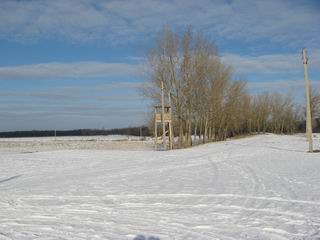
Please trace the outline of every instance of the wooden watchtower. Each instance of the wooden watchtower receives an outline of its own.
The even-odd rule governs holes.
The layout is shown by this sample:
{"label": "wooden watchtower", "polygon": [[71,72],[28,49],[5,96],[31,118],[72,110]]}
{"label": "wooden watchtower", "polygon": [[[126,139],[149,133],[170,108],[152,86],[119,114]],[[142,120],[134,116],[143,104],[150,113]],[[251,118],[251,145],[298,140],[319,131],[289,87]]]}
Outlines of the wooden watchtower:
{"label": "wooden watchtower", "polygon": [[[158,148],[158,144],[162,144],[165,150],[170,149],[170,151],[173,147],[173,141],[172,122],[172,118],[171,107],[169,106],[163,106],[165,107],[159,106],[154,106],[155,112],[155,117],[154,115],[155,123],[155,145],[156,149]],[[162,128],[162,136],[158,136],[158,125],[161,124]]]}

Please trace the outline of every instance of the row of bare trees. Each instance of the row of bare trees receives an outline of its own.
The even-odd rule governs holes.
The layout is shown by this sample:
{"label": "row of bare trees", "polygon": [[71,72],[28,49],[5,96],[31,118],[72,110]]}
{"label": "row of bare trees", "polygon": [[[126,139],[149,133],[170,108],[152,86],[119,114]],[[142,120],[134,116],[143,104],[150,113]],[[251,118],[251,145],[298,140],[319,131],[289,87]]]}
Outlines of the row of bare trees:
{"label": "row of bare trees", "polygon": [[193,32],[190,26],[182,35],[174,32],[168,28],[164,29],[155,46],[148,55],[148,63],[151,83],[143,90],[146,96],[159,103],[161,82],[163,82],[166,95],[171,98],[175,135],[179,137],[180,145],[187,146],[201,142],[225,140],[227,137],[257,132],[290,133],[295,131],[300,116],[291,97],[278,94],[264,94],[252,96],[247,92],[245,82],[237,80],[232,80],[232,69],[219,58],[215,45],[202,34]]}

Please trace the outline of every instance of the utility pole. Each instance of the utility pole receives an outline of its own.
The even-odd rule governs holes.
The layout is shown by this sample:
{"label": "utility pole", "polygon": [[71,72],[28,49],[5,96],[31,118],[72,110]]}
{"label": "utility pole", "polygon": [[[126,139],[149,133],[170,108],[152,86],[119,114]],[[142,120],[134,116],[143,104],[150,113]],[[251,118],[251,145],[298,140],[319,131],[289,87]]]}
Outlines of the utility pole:
{"label": "utility pole", "polygon": [[161,80],[161,107],[162,111],[161,115],[162,119],[162,123],[163,133],[162,132],[163,144],[163,145],[166,150],[166,135],[165,128],[164,113],[165,113],[164,108],[165,108],[164,105],[164,87],[163,80]]}
{"label": "utility pole", "polygon": [[312,133],[312,129],[311,110],[310,91],[310,85],[308,77],[308,71],[307,66],[308,60],[307,53],[305,48],[303,48],[302,51],[303,62],[304,68],[304,76],[306,95],[306,133],[309,144],[309,152],[313,152]]}

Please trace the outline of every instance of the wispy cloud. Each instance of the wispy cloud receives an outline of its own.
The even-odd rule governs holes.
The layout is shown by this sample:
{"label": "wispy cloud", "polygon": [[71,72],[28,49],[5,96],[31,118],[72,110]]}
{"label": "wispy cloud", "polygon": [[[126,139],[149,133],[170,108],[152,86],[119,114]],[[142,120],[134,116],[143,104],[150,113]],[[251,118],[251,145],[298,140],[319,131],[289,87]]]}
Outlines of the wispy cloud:
{"label": "wispy cloud", "polygon": [[116,127],[142,124],[147,119],[148,109],[136,89],[140,83],[124,82],[114,82],[116,83],[101,84],[86,86],[47,87],[43,89],[25,90],[0,90],[0,96],[1,100],[0,107],[0,118],[4,120],[0,126],[0,130],[35,129],[41,129],[52,128],[52,126],[61,127],[70,129],[77,128],[89,128],[105,126],[110,127]]}
{"label": "wispy cloud", "polygon": [[142,82],[112,82],[110,83],[100,84],[96,84],[88,86],[85,85],[81,86],[70,86],[60,87],[32,90],[1,90],[0,93],[1,102],[9,103],[22,104],[26,104],[30,101],[35,104],[48,104],[48,102],[57,103],[70,103],[72,104],[81,102],[81,100],[85,100],[85,102],[90,102],[94,101],[96,103],[97,101],[106,103],[107,102],[116,102],[120,101],[130,103],[135,103],[143,99],[138,91],[138,87],[142,85]]}
{"label": "wispy cloud", "polygon": [[26,65],[14,66],[4,66],[0,67],[0,80],[17,79],[54,79],[77,78],[93,78],[109,76],[134,76],[139,74],[140,69],[140,65],[121,63],[88,62],[77,62],[73,63],[46,63]]}
{"label": "wispy cloud", "polygon": [[[280,90],[291,88],[304,87],[304,83],[303,79],[294,79],[290,80],[278,80],[268,81],[250,82],[248,83],[248,87],[251,89],[258,89],[273,90],[277,90],[282,89]],[[312,83],[315,84],[316,82]]]}
{"label": "wispy cloud", "polygon": [[[242,74],[247,74],[251,73],[260,74],[288,73],[289,72],[294,73],[301,72],[302,66],[301,54],[273,54],[254,56],[234,54],[232,53],[226,53],[221,56],[224,63],[232,65],[237,73]],[[309,59],[309,64],[312,69],[320,69],[320,67],[317,63],[320,55],[318,50],[314,50]]]}
{"label": "wispy cloud", "polygon": [[[131,77],[141,76],[146,70],[146,66],[142,63],[113,63],[89,61],[90,62],[82,62],[64,63],[58,62],[11,66],[0,66],[0,80],[21,79],[69,79],[86,78],[84,79],[94,78],[116,76],[133,76]],[[302,67],[301,53],[289,54],[273,54],[252,56],[250,55],[243,55],[231,53],[223,53],[221,56],[223,62],[234,67],[237,74],[247,74],[252,73],[265,74],[284,73],[288,72],[295,73],[300,72]],[[320,57],[320,49],[312,49],[309,59],[309,63],[310,69],[320,69],[319,61]],[[135,85],[137,88],[137,83],[118,83],[119,87],[123,87],[123,85]],[[112,87],[117,87],[114,83]]]}
{"label": "wispy cloud", "polygon": [[287,71],[297,71],[301,64],[300,63],[298,54],[279,54],[256,56],[250,56],[234,54],[230,53],[231,54],[223,54],[222,59],[225,63],[230,64],[234,67],[236,72],[241,74],[254,73],[260,73],[264,74],[269,73],[277,73]]}
{"label": "wispy cloud", "polygon": [[131,41],[155,34],[165,23],[178,28],[190,24],[212,36],[248,41],[258,39],[267,40],[295,45],[303,43],[314,47],[320,39],[320,30],[317,25],[320,19],[318,2],[313,6],[304,2],[271,0],[267,1],[236,1],[186,0],[182,1],[178,0],[171,1],[153,0],[120,1],[116,0],[105,1],[91,0],[69,0],[41,1],[37,0],[25,1],[1,0],[0,5],[0,37],[22,41],[56,38],[76,42],[93,42],[108,40],[114,43]]}

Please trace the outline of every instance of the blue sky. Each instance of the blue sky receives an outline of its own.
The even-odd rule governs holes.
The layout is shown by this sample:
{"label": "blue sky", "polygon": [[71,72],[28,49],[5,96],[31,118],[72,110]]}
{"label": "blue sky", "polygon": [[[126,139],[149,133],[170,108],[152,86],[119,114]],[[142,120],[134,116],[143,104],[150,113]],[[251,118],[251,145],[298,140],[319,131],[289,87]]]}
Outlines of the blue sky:
{"label": "blue sky", "polygon": [[297,102],[304,102],[303,70],[301,56],[301,47],[307,47],[309,54],[309,74],[313,85],[319,89],[320,71],[320,1],[287,1],[283,0],[255,1],[168,0],[57,0],[53,1],[47,0],[0,0],[0,131],[44,129],[110,128],[142,125],[146,123],[150,109],[149,103],[142,98],[137,89],[146,79],[142,73],[145,54],[164,25],[181,32],[190,23],[196,31],[200,31],[217,44],[221,58],[224,62],[233,66],[235,79],[247,79],[249,91],[253,94],[266,91],[288,92],[294,95]]}

